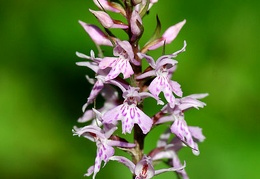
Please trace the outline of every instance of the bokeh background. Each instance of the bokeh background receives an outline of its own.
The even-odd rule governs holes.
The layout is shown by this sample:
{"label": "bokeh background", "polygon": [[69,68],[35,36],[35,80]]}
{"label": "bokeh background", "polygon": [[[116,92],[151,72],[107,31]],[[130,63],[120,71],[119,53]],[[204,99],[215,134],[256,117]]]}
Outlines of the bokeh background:
{"label": "bokeh background", "polygon": [[[72,136],[71,130],[74,125],[78,125],[76,121],[82,115],[81,108],[86,101],[91,87],[87,82],[84,76],[88,73],[93,74],[85,68],[76,66],[75,62],[80,61],[75,54],[76,50],[89,55],[90,48],[96,50],[94,44],[78,23],[79,19],[86,22],[99,24],[97,20],[89,13],[88,8],[96,9],[92,0],[47,0],[43,1],[35,0],[0,1],[0,131],[0,178],[82,178],[88,167],[93,164],[95,156],[95,144],[85,139]],[[207,92],[210,94],[205,100],[207,107],[198,111],[194,109],[186,113],[186,119],[189,124],[202,126],[206,141],[200,145],[201,155],[195,157],[188,148],[180,153],[181,159],[186,161],[188,174],[192,179],[200,178],[223,179],[234,178],[239,179],[259,177],[260,156],[259,131],[260,127],[259,122],[260,111],[259,104],[259,68],[260,64],[259,35],[259,29],[260,5],[259,1],[224,0],[212,1],[201,0],[195,1],[159,0],[144,21],[146,27],[143,44],[153,32],[155,25],[155,15],[159,14],[163,31],[168,27],[184,19],[188,20],[176,40],[166,47],[167,54],[181,48],[184,39],[188,42],[187,51],[178,57],[179,65],[174,77],[181,85],[185,95],[193,93]],[[111,161],[98,173],[97,178],[131,178],[130,173],[125,167]],[[156,178],[174,178],[175,174],[167,173]],[[150,53],[157,57],[162,53],[161,49]],[[150,137],[150,140],[157,140]]]}

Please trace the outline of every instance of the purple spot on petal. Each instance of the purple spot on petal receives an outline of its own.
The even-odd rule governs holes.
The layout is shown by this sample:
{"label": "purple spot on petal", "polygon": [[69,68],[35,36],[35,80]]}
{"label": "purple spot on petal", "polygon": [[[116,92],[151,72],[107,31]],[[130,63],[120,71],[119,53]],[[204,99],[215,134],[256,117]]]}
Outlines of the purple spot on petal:
{"label": "purple spot on petal", "polygon": [[106,148],[103,144],[103,149],[106,150]]}
{"label": "purple spot on petal", "polygon": [[140,114],[137,112],[136,111],[138,118],[140,118]]}
{"label": "purple spot on petal", "polygon": [[130,111],[130,116],[133,120],[135,116],[135,112],[134,108],[131,108]]}
{"label": "purple spot on petal", "polygon": [[102,151],[101,149],[98,155],[100,158],[102,155]]}
{"label": "purple spot on petal", "polygon": [[[115,117],[115,120],[117,120],[119,115],[118,113]],[[112,121],[112,120],[111,119],[111,121]]]}

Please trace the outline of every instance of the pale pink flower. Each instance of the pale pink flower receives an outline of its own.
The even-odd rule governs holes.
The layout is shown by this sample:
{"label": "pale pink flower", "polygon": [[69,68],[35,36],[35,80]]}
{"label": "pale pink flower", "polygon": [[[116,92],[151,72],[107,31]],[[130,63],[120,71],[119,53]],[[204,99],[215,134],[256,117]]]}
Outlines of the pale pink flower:
{"label": "pale pink flower", "polygon": [[172,108],[168,105],[167,105],[161,110],[169,115],[165,116],[164,116],[159,119],[156,123],[157,124],[166,123],[164,122],[174,121],[171,127],[170,128],[172,133],[173,133],[186,145],[192,148],[193,153],[196,155],[200,154],[199,153],[198,145],[197,144],[194,140],[194,138],[198,138],[199,140],[200,141],[205,140],[203,139],[201,131],[197,128],[189,128],[184,118],[184,111],[185,111],[191,108],[203,108],[206,104],[198,100],[199,99],[207,96],[209,94],[195,94],[193,95],[187,96],[176,100],[176,104],[174,108]]}
{"label": "pale pink flower", "polygon": [[[101,91],[101,95],[105,100],[103,107],[101,107],[98,111],[95,109],[89,110],[85,110],[86,106],[87,106],[88,102],[83,106],[83,110],[84,112],[83,116],[78,119],[79,124],[80,123],[84,123],[93,120],[92,123],[93,124],[97,124],[101,125],[100,123],[102,120],[100,117],[98,121],[94,121],[93,119],[97,116],[97,113],[101,113],[98,115],[101,115],[112,109],[118,105],[119,105],[119,103],[118,92],[113,88],[109,85],[105,85],[104,89],[102,90]],[[93,112],[94,111],[96,112]]]}
{"label": "pale pink flower", "polygon": [[[144,134],[148,133],[150,131],[153,122],[150,117],[149,117],[141,110],[137,107],[137,105],[143,98],[148,97],[153,97],[152,95],[146,92],[138,93],[138,88],[130,87],[129,88],[129,89],[123,92],[124,102],[120,105],[110,110],[104,114],[103,119],[103,123],[110,123],[114,124],[119,120],[123,121],[122,122],[122,132],[123,134],[127,133],[131,133],[131,131],[134,125],[135,124],[140,125],[139,126]],[[159,100],[158,103],[160,103]]]}
{"label": "pale pink flower", "polygon": [[105,128],[108,130],[103,130],[97,126],[91,125],[81,128],[77,128],[75,127],[73,131],[74,135],[81,136],[82,136],[94,142],[96,142],[97,149],[97,153],[94,165],[90,167],[85,175],[85,176],[89,176],[93,174],[93,178],[95,178],[96,174],[100,171],[102,161],[106,162],[105,163],[104,166],[114,154],[114,150],[113,146],[128,148],[136,147],[135,146],[135,144],[131,144],[126,142],[111,140],[109,139],[110,137],[117,128],[118,127]]}
{"label": "pale pink flower", "polygon": [[183,166],[177,154],[177,151],[173,150],[172,147],[174,147],[175,144],[172,145],[170,145],[164,146],[164,148],[160,150],[158,150],[157,154],[156,152],[152,158],[155,161],[168,159],[168,164],[174,168],[179,168],[184,167],[183,168],[179,170],[175,170],[176,174],[182,177],[182,179],[189,179],[189,178],[186,172],[184,166],[186,165],[185,161]]}
{"label": "pale pink flower", "polygon": [[89,68],[95,72],[96,73],[95,80],[86,76],[88,81],[92,84],[94,84],[87,101],[82,108],[83,112],[84,112],[88,105],[92,103],[93,103],[97,96],[101,91],[104,87],[105,84],[112,84],[118,87],[122,90],[126,89],[119,83],[119,82],[114,79],[106,79],[107,75],[108,75],[109,71],[108,69],[100,69],[98,65],[98,63],[100,63],[101,58],[96,58],[94,52],[92,51],[90,52],[91,56],[88,56],[84,54],[77,52],[76,53],[76,54],[78,57],[90,60],[92,61],[80,62],[75,63],[80,66],[85,66]]}
{"label": "pale pink flower", "polygon": [[184,167],[185,169],[185,165],[178,167],[174,167],[163,169],[161,169],[155,170],[153,166],[153,161],[151,157],[144,155],[142,159],[135,165],[133,162],[128,159],[124,157],[118,156],[114,156],[110,158],[110,160],[114,160],[119,162],[128,167],[131,173],[135,175],[135,179],[149,179],[157,175],[165,172],[178,171],[183,170]]}
{"label": "pale pink flower", "polygon": [[171,79],[172,75],[173,72],[176,67],[177,61],[172,59],[182,52],[185,51],[186,45],[186,43],[184,43],[184,47],[180,50],[170,55],[166,55],[162,56],[155,62],[153,58],[150,56],[143,54],[139,54],[139,56],[143,57],[147,60],[149,64],[154,70],[149,71],[144,73],[137,77],[137,79],[141,79],[152,76],[156,76],[152,82],[150,84],[148,88],[151,93],[155,96],[159,96],[160,92],[164,93],[165,98],[171,107],[173,108],[175,104],[175,98],[173,94],[173,93],[180,97],[182,96],[182,91],[180,85],[176,81],[172,81]]}
{"label": "pale pink flower", "polygon": [[131,66],[130,62],[136,65],[140,65],[141,64],[134,59],[134,54],[131,46],[129,42],[127,41],[117,41],[117,43],[113,51],[114,56],[118,56],[116,57],[107,57],[103,58],[99,64],[100,69],[105,69],[109,67],[111,68],[110,72],[107,74],[106,79],[107,80],[113,79],[115,78],[121,73],[123,74],[124,78],[129,78],[134,72]]}
{"label": "pale pink flower", "polygon": [[[153,160],[157,160],[168,159],[168,164],[173,167],[177,168],[182,166],[181,162],[177,154],[179,150],[185,146],[186,146],[179,138],[175,136],[169,143],[169,141],[171,134],[170,130],[167,130],[166,132],[160,135],[160,138],[157,143],[157,148],[152,152],[152,156],[151,156]],[[193,138],[194,141],[199,142],[204,142],[202,141],[206,138],[205,137],[202,133],[202,132],[201,128],[197,127],[191,127],[190,125],[189,129]],[[184,179],[189,179],[189,178],[185,170],[186,169],[175,171],[175,172]],[[197,154],[196,152],[195,155]]]}

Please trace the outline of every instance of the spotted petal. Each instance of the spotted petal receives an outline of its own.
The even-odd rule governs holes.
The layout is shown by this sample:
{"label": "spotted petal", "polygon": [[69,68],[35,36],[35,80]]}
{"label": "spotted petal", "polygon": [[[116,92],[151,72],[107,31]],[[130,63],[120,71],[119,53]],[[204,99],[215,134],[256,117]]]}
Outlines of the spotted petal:
{"label": "spotted petal", "polygon": [[172,88],[168,81],[165,77],[161,76],[157,76],[151,83],[148,88],[151,93],[156,96],[160,96],[159,95],[161,91],[164,93],[165,98],[173,109],[175,102],[175,98],[173,94],[172,93]]}
{"label": "spotted petal", "polygon": [[129,105],[126,103],[122,103],[124,104],[120,105],[104,114],[103,118],[103,122],[106,123],[116,123],[116,121],[121,120],[122,122],[122,131],[124,134],[127,133],[131,133],[132,127],[133,129],[134,124],[138,124],[139,126],[142,130],[145,135],[150,130],[152,125],[152,121],[150,117],[149,117],[137,107],[134,105]]}
{"label": "spotted petal", "polygon": [[104,69],[108,67],[111,67],[111,69],[107,76],[106,75],[106,80],[114,79],[115,78],[121,73],[123,74],[124,78],[128,78],[133,74],[134,74],[133,70],[129,62],[129,60],[123,58],[107,57],[106,57],[100,62],[99,67],[102,69]]}
{"label": "spotted petal", "polygon": [[171,127],[171,132],[175,134],[179,139],[194,150],[198,151],[198,147],[196,143],[193,140],[192,135],[183,116],[179,116],[177,117],[176,117],[174,122],[172,126]]}
{"label": "spotted petal", "polygon": [[99,79],[98,79],[94,85],[90,93],[90,97],[89,95],[86,105],[85,103],[82,108],[83,112],[84,112],[89,104],[93,103],[93,102],[96,98],[97,96],[103,88],[104,86],[104,81]]}

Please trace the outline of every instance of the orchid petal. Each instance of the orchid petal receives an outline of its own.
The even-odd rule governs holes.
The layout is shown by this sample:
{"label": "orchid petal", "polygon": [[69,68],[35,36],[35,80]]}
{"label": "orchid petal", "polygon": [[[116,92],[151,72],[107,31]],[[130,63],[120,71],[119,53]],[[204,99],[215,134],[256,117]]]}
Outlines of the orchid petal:
{"label": "orchid petal", "polygon": [[131,133],[131,131],[135,123],[139,125],[145,135],[148,131],[149,131],[152,125],[152,121],[151,118],[150,118],[138,108],[135,106],[130,106],[124,103],[125,104],[120,105],[113,109],[105,113],[103,117],[104,121],[104,123],[113,123],[119,120],[123,121],[122,122],[122,133]]}
{"label": "orchid petal", "polygon": [[99,68],[97,64],[92,62],[78,62],[75,64],[79,66],[83,66],[87,67],[97,73]]}
{"label": "orchid petal", "polygon": [[156,123],[156,124],[160,124],[168,122],[170,122],[174,121],[174,118],[171,116],[164,116],[160,118]]}
{"label": "orchid petal", "polygon": [[114,57],[106,57],[102,59],[99,64],[100,69],[104,69],[108,67],[111,67],[116,64],[118,58]]}
{"label": "orchid petal", "polygon": [[185,110],[189,109],[189,108],[193,107],[197,109],[199,109],[199,107],[203,108],[206,104],[205,103],[198,100],[190,97],[188,96],[186,97],[185,97],[181,99],[181,104],[179,106],[180,109],[184,111]]}
{"label": "orchid petal", "polygon": [[132,148],[136,146],[136,144],[134,144],[126,142],[111,140],[110,139],[107,143],[112,146],[114,146],[126,148]]}
{"label": "orchid petal", "polygon": [[126,158],[121,156],[113,156],[109,159],[112,160],[117,161],[123,164],[130,169],[131,173],[134,173],[134,170],[135,166],[133,162]]}
{"label": "orchid petal", "polygon": [[171,91],[173,91],[177,96],[182,97],[182,94],[181,85],[175,81],[169,81],[171,87]]}
{"label": "orchid petal", "polygon": [[[180,161],[180,160],[177,155],[174,157],[173,156],[172,165],[177,168],[178,167],[183,167]],[[182,179],[189,179],[189,178],[184,168],[183,169],[175,171],[176,173],[182,177]],[[186,163],[184,163],[184,166],[186,166]]]}
{"label": "orchid petal", "polygon": [[104,138],[105,137],[103,133],[102,132],[101,128],[98,127],[93,125],[89,125],[84,127],[83,127],[76,131],[75,134],[75,135],[82,136],[89,135],[89,133],[94,134],[100,138]]}
{"label": "orchid petal", "polygon": [[[94,165],[90,167],[89,167],[86,174],[83,175],[85,176],[89,176],[93,174],[94,170]],[[95,178],[94,175],[93,178]]]}
{"label": "orchid petal", "polygon": [[159,95],[162,90],[164,86],[164,79],[163,77],[159,77],[157,76],[150,84],[148,88],[151,93],[155,96],[159,96]]}
{"label": "orchid petal", "polygon": [[193,94],[186,97],[190,97],[196,99],[201,99],[206,97],[210,94],[206,93],[203,93],[199,94]]}
{"label": "orchid petal", "polygon": [[152,57],[142,53],[138,53],[138,56],[141,58],[145,58],[151,67],[154,69],[156,68],[156,63],[154,59]]}
{"label": "orchid petal", "polygon": [[151,71],[146,72],[136,77],[137,80],[138,78],[138,80],[153,76],[156,76],[156,74],[155,70],[151,70]]}
{"label": "orchid petal", "polygon": [[134,55],[131,44],[127,41],[119,41],[118,39],[117,44],[118,45],[114,48],[113,52],[114,56],[119,56],[124,55],[122,56],[127,56],[128,59],[132,60],[134,57]]}
{"label": "orchid petal", "polygon": [[193,149],[198,151],[198,147],[194,141],[193,141],[191,132],[190,132],[186,122],[182,116],[178,117],[177,116],[172,126],[171,127],[171,132],[173,133],[181,140],[186,144]]}
{"label": "orchid petal", "polygon": [[[89,104],[94,102],[93,101],[96,99],[97,96],[103,88],[104,87],[104,83],[103,81],[98,79],[94,85],[90,93],[90,97],[89,95],[87,103]],[[85,108],[88,106],[83,107]]]}
{"label": "orchid petal", "polygon": [[202,133],[202,128],[194,126],[189,126],[189,130],[191,133],[194,139],[195,138],[197,141],[202,142],[205,140],[205,137]]}
{"label": "orchid petal", "polygon": [[166,172],[173,171],[177,172],[182,170],[186,167],[186,163],[184,163],[184,166],[178,167],[179,168],[173,167],[166,169],[160,169],[155,171],[155,175],[156,175]]}
{"label": "orchid petal", "polygon": [[88,110],[86,111],[85,111],[84,115],[78,119],[78,122],[81,123],[87,122],[93,119],[94,117],[93,111],[92,110]]}
{"label": "orchid petal", "polygon": [[[162,67],[166,65],[171,66],[170,68],[177,64],[178,62],[175,60],[168,58],[168,56],[164,56],[164,58],[160,57],[156,62],[156,70],[158,70]],[[169,69],[169,68],[170,67],[166,68]]]}

